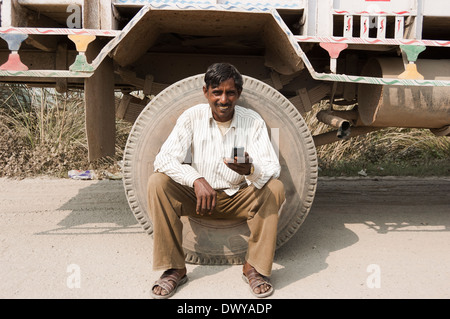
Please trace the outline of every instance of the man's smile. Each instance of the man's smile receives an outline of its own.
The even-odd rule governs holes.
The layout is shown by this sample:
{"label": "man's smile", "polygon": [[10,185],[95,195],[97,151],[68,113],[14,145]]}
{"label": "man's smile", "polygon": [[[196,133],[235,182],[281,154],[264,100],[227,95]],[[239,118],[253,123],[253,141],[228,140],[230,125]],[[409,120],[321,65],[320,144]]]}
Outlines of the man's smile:
{"label": "man's smile", "polygon": [[220,104],[220,103],[216,105],[220,110],[220,111],[224,112],[228,111],[231,107],[231,105],[229,104]]}

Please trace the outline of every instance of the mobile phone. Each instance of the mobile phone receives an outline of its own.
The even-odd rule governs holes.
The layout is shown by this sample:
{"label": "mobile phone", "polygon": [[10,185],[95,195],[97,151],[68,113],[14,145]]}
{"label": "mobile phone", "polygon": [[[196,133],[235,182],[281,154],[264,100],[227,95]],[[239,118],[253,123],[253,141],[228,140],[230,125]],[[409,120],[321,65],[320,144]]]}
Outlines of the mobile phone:
{"label": "mobile phone", "polygon": [[237,162],[239,163],[243,163],[245,162],[244,151],[244,147],[233,147],[230,155],[228,158],[224,158],[224,160],[228,163],[234,163],[234,158],[237,157]]}
{"label": "mobile phone", "polygon": [[244,147],[233,147],[231,158],[238,157],[238,158],[243,157],[244,157]]}

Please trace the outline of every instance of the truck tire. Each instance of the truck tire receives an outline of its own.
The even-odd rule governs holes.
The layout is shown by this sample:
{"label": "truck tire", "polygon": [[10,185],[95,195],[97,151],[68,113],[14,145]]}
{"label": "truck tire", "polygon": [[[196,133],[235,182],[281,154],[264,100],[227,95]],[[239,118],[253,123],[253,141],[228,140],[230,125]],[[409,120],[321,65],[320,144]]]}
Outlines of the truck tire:
{"label": "truck tire", "polygon": [[[259,113],[266,122],[276,151],[278,147],[281,170],[280,180],[284,183],[286,192],[286,201],[280,214],[277,239],[277,249],[289,240],[302,224],[308,213],[313,201],[317,180],[317,157],[313,140],[305,122],[296,108],[280,93],[268,85],[256,79],[244,76],[244,88],[238,104],[253,109]],[[153,170],[153,161],[161,146],[168,136],[180,114],[188,108],[200,103],[207,103],[202,91],[203,75],[196,75],[177,82],[160,93],[146,106],[137,119],[130,133],[124,153],[124,186],[129,205],[136,219],[147,233],[152,234],[152,224],[147,211],[147,181]],[[205,264],[242,264],[245,256],[249,231],[245,221],[206,220],[190,217],[183,217],[183,245],[188,263]]]}

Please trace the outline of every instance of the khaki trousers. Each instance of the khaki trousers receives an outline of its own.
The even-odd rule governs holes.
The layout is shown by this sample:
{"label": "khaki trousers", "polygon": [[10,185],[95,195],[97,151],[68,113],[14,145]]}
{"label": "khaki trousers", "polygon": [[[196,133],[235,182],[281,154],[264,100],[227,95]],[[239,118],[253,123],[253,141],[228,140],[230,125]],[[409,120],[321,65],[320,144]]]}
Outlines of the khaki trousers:
{"label": "khaki trousers", "polygon": [[[250,232],[246,261],[263,275],[270,276],[276,246],[278,214],[285,200],[284,186],[281,181],[272,178],[263,188],[258,189],[252,185],[241,188],[234,196],[229,196],[222,191],[217,191],[216,207],[213,211],[211,216],[204,218],[246,218]],[[196,198],[194,189],[177,183],[163,173],[155,173],[150,176],[148,183],[148,196],[149,210],[153,225],[153,266],[153,270],[181,269],[185,267],[185,256],[182,246],[182,230],[183,224],[179,216],[189,216],[202,217],[196,214]]]}

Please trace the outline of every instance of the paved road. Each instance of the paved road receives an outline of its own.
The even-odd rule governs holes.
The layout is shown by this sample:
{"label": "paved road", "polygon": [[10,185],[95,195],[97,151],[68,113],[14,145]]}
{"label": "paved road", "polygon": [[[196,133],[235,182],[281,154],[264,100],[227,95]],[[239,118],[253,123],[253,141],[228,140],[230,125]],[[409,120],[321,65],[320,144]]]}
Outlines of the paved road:
{"label": "paved road", "polygon": [[[276,254],[272,279],[277,290],[271,298],[450,298],[450,178],[425,179],[409,178],[390,178],[376,179],[367,177],[354,179],[320,179],[313,208],[301,228]],[[121,181],[77,181],[65,179],[40,178],[36,179],[14,180],[0,179],[0,298],[149,298],[150,285],[161,275],[151,271],[152,238],[145,234],[129,211]],[[240,277],[241,266],[206,266],[188,265],[189,283],[181,288],[174,298],[199,298],[230,299],[253,298]]]}

